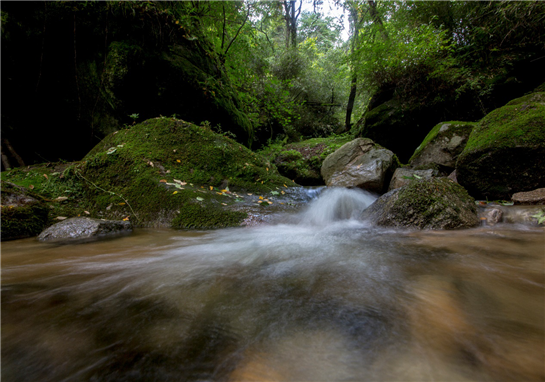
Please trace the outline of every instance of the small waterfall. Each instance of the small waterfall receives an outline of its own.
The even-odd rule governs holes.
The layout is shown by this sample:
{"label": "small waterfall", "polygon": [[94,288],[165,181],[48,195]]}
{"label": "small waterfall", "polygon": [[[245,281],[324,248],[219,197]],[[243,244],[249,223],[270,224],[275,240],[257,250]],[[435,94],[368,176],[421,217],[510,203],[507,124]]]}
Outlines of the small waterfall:
{"label": "small waterfall", "polygon": [[361,189],[335,188],[330,188],[322,192],[317,199],[313,200],[309,205],[306,210],[299,215],[300,224],[321,225],[319,226],[327,225],[336,221],[353,219],[360,215],[362,211],[374,202],[378,198],[374,195]]}

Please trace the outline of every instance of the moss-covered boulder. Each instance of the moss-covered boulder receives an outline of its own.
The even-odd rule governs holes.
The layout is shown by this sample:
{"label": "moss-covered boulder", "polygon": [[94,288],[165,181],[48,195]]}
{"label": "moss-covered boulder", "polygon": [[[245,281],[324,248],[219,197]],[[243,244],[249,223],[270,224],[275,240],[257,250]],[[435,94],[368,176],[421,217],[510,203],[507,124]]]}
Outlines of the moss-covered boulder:
{"label": "moss-covered boulder", "polygon": [[0,236],[2,241],[22,238],[34,236],[40,233],[46,227],[48,220],[49,208],[40,200],[31,194],[23,187],[1,180],[1,227]]}
{"label": "moss-covered boulder", "polygon": [[180,120],[162,117],[145,121],[130,128],[109,135],[86,156],[81,163],[73,167],[72,172],[82,180],[84,197],[89,203],[89,209],[108,219],[130,218],[138,226],[172,226],[178,228],[212,228],[238,225],[247,215],[232,208],[249,193],[264,193],[295,184],[290,180],[281,176],[266,159],[229,138],[211,131],[208,125],[199,126]]}
{"label": "moss-covered boulder", "polygon": [[370,207],[363,211],[361,218],[372,222],[380,226],[425,229],[452,229],[467,228],[475,226],[479,223],[474,199],[470,197],[464,188],[448,179],[443,177],[424,180],[415,180],[406,186],[392,190],[375,201]]}
{"label": "moss-covered boulder", "polygon": [[449,121],[451,122],[442,122],[436,125],[428,134],[420,145],[415,151],[409,161],[409,164],[413,167],[428,167],[436,165],[444,171],[450,173],[455,167],[458,156],[463,150],[475,123],[469,122]]}
{"label": "moss-covered boulder", "polygon": [[267,148],[262,151],[263,155],[273,161],[277,168],[280,174],[293,180],[298,184],[308,186],[324,184],[320,171],[323,162],[327,156],[352,139],[348,136],[338,136],[327,138],[314,138],[298,142],[292,143],[279,147],[273,145]]}
{"label": "moss-covered boulder", "polygon": [[545,187],[545,93],[538,92],[513,100],[503,107],[493,111],[484,117],[474,128],[463,151],[458,158],[456,168],[458,182],[465,187],[474,197],[494,199],[509,199],[515,192],[528,191]]}

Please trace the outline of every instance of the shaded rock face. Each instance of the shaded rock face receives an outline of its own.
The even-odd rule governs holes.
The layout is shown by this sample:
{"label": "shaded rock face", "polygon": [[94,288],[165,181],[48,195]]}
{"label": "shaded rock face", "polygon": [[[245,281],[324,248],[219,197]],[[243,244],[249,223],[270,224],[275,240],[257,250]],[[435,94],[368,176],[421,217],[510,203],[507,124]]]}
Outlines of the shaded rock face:
{"label": "shaded rock face", "polygon": [[375,144],[372,140],[364,138],[358,138],[344,145],[326,158],[323,163],[321,169],[322,176],[327,186],[338,187],[358,187],[373,192],[380,193],[384,192],[394,171],[399,165],[397,158],[391,151],[383,148]]}
{"label": "shaded rock face", "polygon": [[48,220],[49,209],[44,204],[27,193],[27,189],[8,182],[1,181],[1,240],[11,240],[34,236],[41,232],[46,225]]}
{"label": "shaded rock face", "polygon": [[92,238],[96,238],[101,236],[125,233],[132,231],[132,224],[128,221],[124,221],[104,220],[85,217],[75,217],[57,223],[43,231],[37,238],[41,241],[52,241],[79,240]]}
{"label": "shaded rock face", "polygon": [[404,187],[395,189],[382,196],[361,214],[361,218],[372,222],[380,226],[425,229],[456,229],[472,227],[478,225],[479,221],[474,200],[462,187],[446,178],[431,178],[433,179],[414,181]]}
{"label": "shaded rock face", "polygon": [[414,167],[423,167],[432,165],[436,165],[450,173],[455,167],[458,156],[463,150],[470,134],[475,124],[470,122],[441,122],[432,129],[410,159],[409,164]]}
{"label": "shaded rock face", "polygon": [[509,199],[514,193],[533,190],[539,188],[545,187],[545,123],[545,93],[541,92],[528,95],[512,101],[503,107],[493,111],[483,118],[471,133],[465,148],[458,158],[456,166],[458,182],[468,190],[474,197],[493,199]]}
{"label": "shaded rock face", "polygon": [[538,205],[536,204],[545,205],[545,188],[541,188],[532,191],[526,192],[521,192],[513,194],[512,201],[516,204],[527,204]]}
{"label": "shaded rock face", "polygon": [[408,185],[412,181],[422,179],[428,179],[439,176],[439,171],[435,169],[420,170],[416,170],[408,168],[397,168],[394,173],[388,189],[390,191],[394,189],[402,187]]}

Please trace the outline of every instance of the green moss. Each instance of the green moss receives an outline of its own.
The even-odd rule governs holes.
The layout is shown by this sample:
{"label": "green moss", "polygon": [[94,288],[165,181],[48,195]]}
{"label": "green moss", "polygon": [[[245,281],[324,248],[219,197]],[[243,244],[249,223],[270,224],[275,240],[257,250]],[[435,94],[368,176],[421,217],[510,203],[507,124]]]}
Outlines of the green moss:
{"label": "green moss", "polygon": [[467,144],[462,156],[491,147],[498,149],[502,148],[524,146],[545,147],[545,93],[535,93],[512,101],[505,106],[493,111],[483,118],[471,133]]}
{"label": "green moss", "polygon": [[24,206],[18,207],[8,207],[2,206],[1,229],[1,236],[2,240],[7,240],[34,236],[37,235],[47,226],[49,210],[47,206],[39,203],[35,203]]}
{"label": "green moss", "polygon": [[202,229],[219,228],[237,226],[246,218],[247,214],[242,212],[223,210],[219,208],[205,208],[200,205],[195,203],[187,204],[174,219],[172,222],[172,228],[191,228]]}
{"label": "green moss", "polygon": [[320,172],[321,165],[327,156],[352,139],[353,138],[347,135],[324,138],[315,138],[299,142],[288,144],[284,146],[278,145],[271,145],[260,152],[275,164],[281,174],[293,180],[297,183],[304,185],[319,185],[323,184]]}

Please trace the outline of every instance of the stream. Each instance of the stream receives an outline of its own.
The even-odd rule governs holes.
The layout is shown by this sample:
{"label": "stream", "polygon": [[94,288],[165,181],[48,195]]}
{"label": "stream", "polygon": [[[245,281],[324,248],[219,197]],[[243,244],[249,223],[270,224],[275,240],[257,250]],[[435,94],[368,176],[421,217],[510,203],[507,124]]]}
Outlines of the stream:
{"label": "stream", "polygon": [[334,189],[317,194],[301,211],[277,214],[264,225],[207,231],[179,231],[163,229],[137,229],[132,235],[80,244],[43,244],[32,238],[2,243],[2,273],[1,372],[3,381],[450,381],[545,381],[545,236],[543,228],[508,224],[455,231],[418,231],[378,228],[357,219],[358,214],[376,198],[360,190]]}

